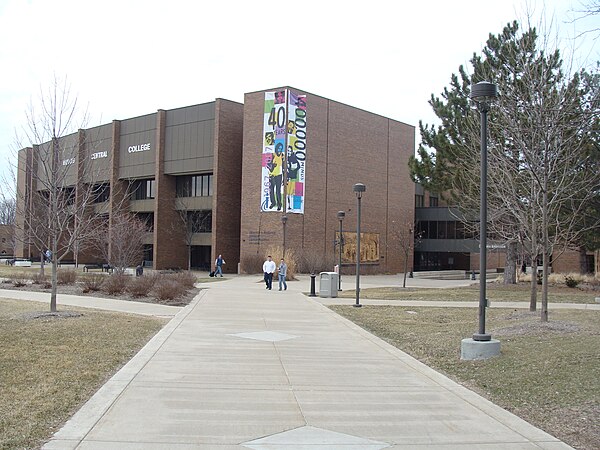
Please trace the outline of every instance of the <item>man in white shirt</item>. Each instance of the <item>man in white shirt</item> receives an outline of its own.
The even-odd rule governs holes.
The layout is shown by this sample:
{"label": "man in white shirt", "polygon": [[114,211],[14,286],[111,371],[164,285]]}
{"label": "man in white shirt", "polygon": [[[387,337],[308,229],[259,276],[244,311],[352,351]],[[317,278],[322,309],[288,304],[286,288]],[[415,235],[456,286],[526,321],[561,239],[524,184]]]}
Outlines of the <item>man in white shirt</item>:
{"label": "man in white shirt", "polygon": [[271,256],[269,255],[263,265],[264,278],[266,285],[266,289],[271,290],[272,286],[273,275],[276,269],[276,265]]}

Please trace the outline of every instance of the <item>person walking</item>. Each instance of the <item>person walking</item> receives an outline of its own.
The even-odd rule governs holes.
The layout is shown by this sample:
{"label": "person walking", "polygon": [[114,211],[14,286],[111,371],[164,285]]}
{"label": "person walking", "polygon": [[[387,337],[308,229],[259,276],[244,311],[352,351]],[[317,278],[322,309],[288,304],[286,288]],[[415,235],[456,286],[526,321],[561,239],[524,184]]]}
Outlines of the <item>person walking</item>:
{"label": "person walking", "polygon": [[280,291],[282,290],[282,283],[284,287],[284,290],[287,290],[286,276],[287,272],[287,265],[282,257],[278,268],[279,292]]}
{"label": "person walking", "polygon": [[223,264],[225,264],[225,262],[223,259],[221,254],[219,254],[219,255],[215,262],[215,272],[214,276],[216,277],[219,273],[221,277],[223,277],[222,268]]}
{"label": "person walking", "polygon": [[276,265],[274,261],[272,261],[272,257],[269,255],[263,265],[264,278],[266,285],[266,289],[271,290],[272,288],[273,273],[274,273],[276,269]]}

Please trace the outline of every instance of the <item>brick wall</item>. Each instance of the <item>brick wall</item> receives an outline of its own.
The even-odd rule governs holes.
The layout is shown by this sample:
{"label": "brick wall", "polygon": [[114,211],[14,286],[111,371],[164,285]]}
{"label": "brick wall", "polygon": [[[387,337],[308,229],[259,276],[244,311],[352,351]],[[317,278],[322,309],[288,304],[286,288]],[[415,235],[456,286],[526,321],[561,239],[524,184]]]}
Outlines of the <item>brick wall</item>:
{"label": "brick wall", "polygon": [[164,168],[166,111],[160,109],[157,113],[156,142],[157,147],[156,151],[155,172],[156,189],[154,213],[154,233],[153,237],[154,269],[183,268],[188,268],[188,253],[185,240],[183,222],[175,207],[176,201],[176,176],[165,175]]}
{"label": "brick wall", "polygon": [[213,182],[213,213],[212,254],[211,265],[221,253],[226,263],[222,269],[227,273],[237,273],[240,251],[240,218],[241,196],[242,160],[243,117],[243,104],[217,99],[215,109],[214,165]]}
{"label": "brick wall", "polygon": [[[333,242],[339,226],[337,211],[345,210],[344,231],[356,232],[357,200],[352,188],[355,183],[365,183],[367,191],[363,194],[361,232],[378,233],[380,261],[374,264],[365,265],[365,272],[398,272],[402,269],[400,253],[391,238],[393,227],[411,223],[414,216],[414,185],[410,179],[407,163],[414,150],[414,127],[312,94],[307,94],[307,141],[305,214],[287,214],[286,247],[301,252],[310,252],[335,257]],[[244,141],[242,162],[241,257],[256,255],[264,257],[269,246],[283,244],[282,212],[260,212],[260,185],[264,98],[264,91],[245,94],[244,111]],[[353,265],[348,265],[343,272],[353,272]],[[258,241],[257,234],[265,237]]]}

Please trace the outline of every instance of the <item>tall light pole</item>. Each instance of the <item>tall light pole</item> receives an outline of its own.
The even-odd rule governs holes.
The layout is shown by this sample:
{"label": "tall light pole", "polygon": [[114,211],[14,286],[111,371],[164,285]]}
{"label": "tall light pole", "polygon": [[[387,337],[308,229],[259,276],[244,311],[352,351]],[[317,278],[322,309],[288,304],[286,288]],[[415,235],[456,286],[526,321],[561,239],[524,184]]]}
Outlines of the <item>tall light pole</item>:
{"label": "tall light pole", "polygon": [[341,284],[341,277],[342,257],[344,240],[343,237],[343,220],[345,217],[345,211],[338,211],[337,215],[339,222],[340,226],[338,243],[339,247],[339,253],[338,276],[338,280],[339,284],[338,287],[338,291],[342,291]]}
{"label": "tall light pole", "polygon": [[288,218],[285,214],[281,217],[281,220],[283,228],[283,257],[285,260],[286,246],[286,225]]}
{"label": "tall light pole", "polygon": [[487,247],[487,115],[490,109],[490,104],[498,95],[498,90],[496,85],[489,82],[483,81],[472,85],[470,98],[475,102],[480,112],[481,120],[481,165],[480,170],[481,174],[480,191],[480,286],[479,309],[479,325],[478,332],[473,334],[473,341],[491,341],[491,334],[485,332],[485,310],[487,305],[486,296]]}
{"label": "tall light pole", "polygon": [[357,237],[356,260],[356,301],[353,306],[357,307],[361,307],[360,300],[360,260],[361,256],[360,239],[361,209],[361,203],[362,193],[366,191],[366,186],[361,183],[356,183],[353,187],[353,191],[355,192],[357,199],[358,204],[357,223]]}

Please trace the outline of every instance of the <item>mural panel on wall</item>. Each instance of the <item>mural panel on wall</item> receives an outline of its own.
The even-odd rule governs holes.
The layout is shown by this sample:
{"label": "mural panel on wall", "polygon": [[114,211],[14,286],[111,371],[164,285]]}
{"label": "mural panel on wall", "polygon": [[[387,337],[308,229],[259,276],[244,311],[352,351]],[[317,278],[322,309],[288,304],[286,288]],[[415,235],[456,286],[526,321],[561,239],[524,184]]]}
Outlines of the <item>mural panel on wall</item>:
{"label": "mural panel on wall", "polygon": [[[378,263],[380,259],[379,246],[379,233],[361,233],[361,255],[360,259],[361,263]],[[343,232],[343,242],[342,263],[356,263],[356,249],[357,245],[355,232]],[[336,232],[336,240],[339,240],[339,232]]]}

